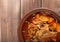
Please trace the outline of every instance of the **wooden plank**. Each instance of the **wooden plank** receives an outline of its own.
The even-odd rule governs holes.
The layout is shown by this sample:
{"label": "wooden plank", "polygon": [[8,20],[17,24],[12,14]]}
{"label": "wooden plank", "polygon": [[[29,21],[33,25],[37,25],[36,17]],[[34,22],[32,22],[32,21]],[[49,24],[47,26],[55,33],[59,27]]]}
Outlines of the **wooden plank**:
{"label": "wooden plank", "polygon": [[20,13],[19,15],[20,11],[20,0],[1,0],[1,10],[0,8],[1,11],[0,12],[1,12],[3,13],[1,13],[0,14],[1,14],[1,33],[2,31],[1,35],[2,39],[1,37],[1,42],[18,42],[18,37],[17,33],[18,25],[18,19],[20,19],[20,15],[19,17]]}
{"label": "wooden plank", "polygon": [[[0,10],[0,42],[1,42],[1,10]],[[0,3],[0,6],[1,6],[1,3]],[[0,8],[1,9],[1,7]],[[1,1],[0,1],[1,2]]]}
{"label": "wooden plank", "polygon": [[[8,8],[8,32],[7,30],[8,34],[7,32],[8,40],[8,42],[18,42],[18,38],[17,31],[18,27],[17,29],[18,23],[19,16],[18,18],[20,10],[20,0],[9,0],[8,5],[9,3]],[[11,4],[12,4],[12,5],[11,6]]]}
{"label": "wooden plank", "polygon": [[59,17],[60,15],[60,0],[43,0],[43,6],[42,7],[50,9],[58,13]]}
{"label": "wooden plank", "polygon": [[[14,1],[11,0],[13,5],[12,8],[13,9],[11,12],[12,12],[11,16],[13,17],[11,18],[11,24],[13,25],[11,26],[12,28],[11,29],[13,29],[13,32],[12,33],[13,33],[13,38],[14,39],[13,42],[18,42],[17,28],[18,29],[18,19],[21,19],[19,18],[20,17],[19,15],[21,15],[19,13],[20,12],[20,0],[17,1],[17,0],[14,0]],[[15,4],[14,2],[16,2]],[[12,11],[13,11],[13,12]],[[18,17],[19,16],[19,17]]]}
{"label": "wooden plank", "polygon": [[1,10],[0,8],[1,12],[1,33],[2,31],[1,35],[2,39],[1,37],[1,42],[7,42],[7,0],[1,0]]}
{"label": "wooden plank", "polygon": [[51,9],[55,9],[56,7],[56,5],[57,1],[55,0],[44,0],[43,3],[43,7],[50,8]]}

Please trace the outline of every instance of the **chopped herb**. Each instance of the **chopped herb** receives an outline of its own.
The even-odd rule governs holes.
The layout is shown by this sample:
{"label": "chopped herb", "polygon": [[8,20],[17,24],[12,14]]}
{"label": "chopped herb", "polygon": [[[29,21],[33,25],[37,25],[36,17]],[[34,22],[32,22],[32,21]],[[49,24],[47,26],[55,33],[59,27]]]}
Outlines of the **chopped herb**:
{"label": "chopped herb", "polygon": [[24,31],[23,31],[21,32],[26,32]]}
{"label": "chopped herb", "polygon": [[34,29],[32,30],[36,32],[38,30],[36,28],[32,28]]}
{"label": "chopped herb", "polygon": [[47,24],[49,22],[44,22],[44,24]]}
{"label": "chopped herb", "polygon": [[54,32],[54,27],[52,25],[50,28],[50,31]]}
{"label": "chopped herb", "polygon": [[24,21],[27,23],[28,23],[28,21]]}
{"label": "chopped herb", "polygon": [[28,29],[27,33],[29,34],[30,32]]}
{"label": "chopped herb", "polygon": [[40,17],[40,21],[42,18],[43,17]]}
{"label": "chopped herb", "polygon": [[53,19],[51,16],[50,20],[52,21]]}
{"label": "chopped herb", "polygon": [[25,40],[25,42],[28,42],[28,40]]}
{"label": "chopped herb", "polygon": [[37,36],[33,36],[34,40],[36,37]]}
{"label": "chopped herb", "polygon": [[52,32],[54,32],[54,28],[52,28]]}
{"label": "chopped herb", "polygon": [[35,37],[34,41],[37,42],[38,41]]}
{"label": "chopped herb", "polygon": [[37,25],[40,25],[42,23],[37,23]]}

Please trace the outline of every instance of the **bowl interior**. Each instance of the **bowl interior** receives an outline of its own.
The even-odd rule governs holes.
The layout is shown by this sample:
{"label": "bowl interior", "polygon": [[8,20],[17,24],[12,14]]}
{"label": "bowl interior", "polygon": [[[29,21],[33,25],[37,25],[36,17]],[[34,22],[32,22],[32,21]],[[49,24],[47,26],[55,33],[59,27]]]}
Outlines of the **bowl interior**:
{"label": "bowl interior", "polygon": [[18,29],[18,35],[20,42],[25,42],[24,39],[22,32],[22,29],[24,29],[23,26],[25,22],[26,21],[30,19],[28,18],[32,18],[35,14],[41,13],[41,15],[44,14],[42,15],[47,15],[52,17],[60,23],[60,18],[59,20],[60,17],[57,15],[58,14],[50,10],[46,9],[35,9],[37,10],[32,10],[32,11],[28,13],[24,16],[19,24]]}

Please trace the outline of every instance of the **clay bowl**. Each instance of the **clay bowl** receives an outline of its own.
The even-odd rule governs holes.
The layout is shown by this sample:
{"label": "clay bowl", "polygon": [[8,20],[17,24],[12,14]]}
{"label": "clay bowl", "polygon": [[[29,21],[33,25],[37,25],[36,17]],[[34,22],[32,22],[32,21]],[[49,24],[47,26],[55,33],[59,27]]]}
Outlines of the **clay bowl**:
{"label": "clay bowl", "polygon": [[28,18],[34,14],[39,13],[46,13],[46,15],[49,15],[53,17],[57,20],[58,20],[59,23],[60,21],[60,17],[57,15],[58,14],[53,11],[48,9],[36,9],[34,10],[33,10],[26,14],[20,21],[18,27],[18,37],[20,42],[24,42],[24,40],[22,32],[22,28],[24,23]]}

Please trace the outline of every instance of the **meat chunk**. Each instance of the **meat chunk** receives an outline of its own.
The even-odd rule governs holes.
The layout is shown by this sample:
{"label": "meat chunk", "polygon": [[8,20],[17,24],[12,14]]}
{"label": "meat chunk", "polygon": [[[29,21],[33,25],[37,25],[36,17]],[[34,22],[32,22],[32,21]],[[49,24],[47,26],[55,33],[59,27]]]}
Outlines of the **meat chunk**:
{"label": "meat chunk", "polygon": [[44,42],[47,41],[48,41],[52,39],[54,41],[56,41],[56,38],[55,38],[57,34],[57,32],[52,32],[45,30],[39,30],[41,31],[37,31],[36,35],[39,40],[43,42],[44,40]]}

